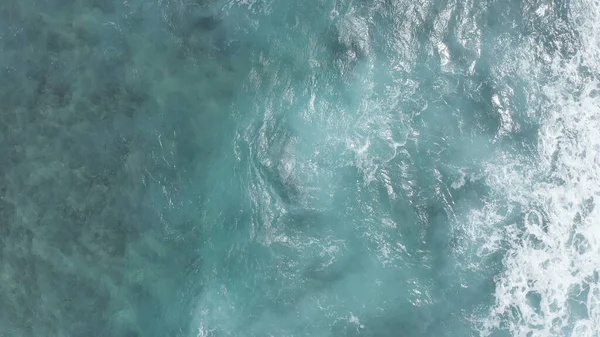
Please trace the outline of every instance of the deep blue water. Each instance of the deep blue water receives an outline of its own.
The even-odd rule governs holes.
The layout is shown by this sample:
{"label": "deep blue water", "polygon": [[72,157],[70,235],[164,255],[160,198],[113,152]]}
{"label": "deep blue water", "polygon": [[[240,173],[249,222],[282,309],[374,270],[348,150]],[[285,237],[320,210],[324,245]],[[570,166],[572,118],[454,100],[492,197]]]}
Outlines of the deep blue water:
{"label": "deep blue water", "polygon": [[600,336],[600,209],[595,207],[600,197],[600,5],[593,1],[430,1],[310,0],[306,1],[214,0],[5,0],[0,5],[0,336],[112,336],[116,337],[329,336],[457,336]]}

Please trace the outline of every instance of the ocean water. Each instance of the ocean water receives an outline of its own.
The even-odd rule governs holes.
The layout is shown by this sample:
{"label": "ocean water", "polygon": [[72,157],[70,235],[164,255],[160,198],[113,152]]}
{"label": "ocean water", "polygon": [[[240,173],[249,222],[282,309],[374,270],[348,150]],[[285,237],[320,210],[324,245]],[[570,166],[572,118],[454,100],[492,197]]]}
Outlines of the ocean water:
{"label": "ocean water", "polygon": [[551,336],[600,337],[600,156],[600,3],[596,0],[457,1],[357,0],[7,0],[0,2],[0,337],[200,337],[371,336],[376,337]]}

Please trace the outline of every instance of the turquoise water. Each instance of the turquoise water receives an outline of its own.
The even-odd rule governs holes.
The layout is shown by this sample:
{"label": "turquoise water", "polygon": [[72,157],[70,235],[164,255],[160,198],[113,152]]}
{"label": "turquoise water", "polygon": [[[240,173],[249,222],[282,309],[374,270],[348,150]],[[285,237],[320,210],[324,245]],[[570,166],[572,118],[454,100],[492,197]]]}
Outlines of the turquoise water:
{"label": "turquoise water", "polygon": [[595,1],[396,1],[124,0],[27,0],[1,2],[0,12],[0,336],[220,337],[225,336],[528,336],[600,336],[600,209],[595,207],[600,195],[600,5]]}

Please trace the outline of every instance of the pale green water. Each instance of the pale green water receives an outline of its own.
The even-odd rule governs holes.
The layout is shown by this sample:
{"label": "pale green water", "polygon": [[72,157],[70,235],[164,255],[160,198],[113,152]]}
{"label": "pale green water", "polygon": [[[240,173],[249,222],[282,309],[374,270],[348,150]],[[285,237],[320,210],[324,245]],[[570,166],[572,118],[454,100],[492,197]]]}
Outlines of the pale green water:
{"label": "pale green water", "polygon": [[596,24],[600,9],[594,2],[439,1],[416,3],[412,1],[101,1],[4,1],[0,10],[0,336],[378,336],[598,336],[600,317],[599,210],[594,206],[600,194],[599,50]]}

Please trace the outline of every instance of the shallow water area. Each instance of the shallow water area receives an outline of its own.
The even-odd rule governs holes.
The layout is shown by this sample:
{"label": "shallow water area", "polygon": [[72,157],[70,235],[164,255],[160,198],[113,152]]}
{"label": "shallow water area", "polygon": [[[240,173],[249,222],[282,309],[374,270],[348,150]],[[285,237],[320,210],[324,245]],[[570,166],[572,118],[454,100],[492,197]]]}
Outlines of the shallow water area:
{"label": "shallow water area", "polygon": [[0,326],[0,336],[489,336],[598,336],[600,316],[598,210],[595,206],[600,190],[598,172],[600,75],[597,20],[600,8],[594,2],[400,1],[168,1],[32,0],[0,4]]}

